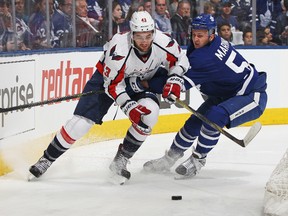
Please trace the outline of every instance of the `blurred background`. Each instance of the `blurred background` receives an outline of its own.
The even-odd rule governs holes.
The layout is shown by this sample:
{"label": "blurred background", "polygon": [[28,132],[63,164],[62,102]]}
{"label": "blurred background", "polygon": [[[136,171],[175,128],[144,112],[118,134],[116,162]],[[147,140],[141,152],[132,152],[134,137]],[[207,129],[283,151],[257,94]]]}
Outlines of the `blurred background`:
{"label": "blurred background", "polygon": [[217,23],[217,34],[229,41],[236,46],[288,46],[288,0],[209,0],[116,0],[112,1],[104,0],[0,0],[0,53],[7,52],[28,52],[32,50],[95,47],[101,48],[115,33],[129,31],[129,21],[133,12],[145,10],[149,12],[155,20],[156,28],[171,35],[182,46],[187,46],[190,42],[190,38],[189,27],[192,19],[200,13],[209,13],[213,15]]}

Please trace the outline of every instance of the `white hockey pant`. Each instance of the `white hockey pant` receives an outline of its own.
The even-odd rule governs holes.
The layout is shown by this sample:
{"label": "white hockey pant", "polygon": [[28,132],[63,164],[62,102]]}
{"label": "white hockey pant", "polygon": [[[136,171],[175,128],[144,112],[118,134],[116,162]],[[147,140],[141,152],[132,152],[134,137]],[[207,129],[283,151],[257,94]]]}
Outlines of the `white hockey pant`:
{"label": "white hockey pant", "polygon": [[69,120],[68,120],[61,130],[56,134],[56,136],[60,144],[65,148],[70,148],[73,143],[85,135],[90,129],[94,124],[94,122],[84,117],[76,115],[75,115]]}

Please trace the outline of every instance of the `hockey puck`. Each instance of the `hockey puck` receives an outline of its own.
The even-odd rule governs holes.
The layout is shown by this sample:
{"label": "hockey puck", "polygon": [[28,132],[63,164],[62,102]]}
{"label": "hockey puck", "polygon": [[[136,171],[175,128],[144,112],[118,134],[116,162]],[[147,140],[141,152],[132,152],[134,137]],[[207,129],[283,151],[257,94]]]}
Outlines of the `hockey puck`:
{"label": "hockey puck", "polygon": [[182,200],[182,196],[172,196],[171,199],[174,200]]}

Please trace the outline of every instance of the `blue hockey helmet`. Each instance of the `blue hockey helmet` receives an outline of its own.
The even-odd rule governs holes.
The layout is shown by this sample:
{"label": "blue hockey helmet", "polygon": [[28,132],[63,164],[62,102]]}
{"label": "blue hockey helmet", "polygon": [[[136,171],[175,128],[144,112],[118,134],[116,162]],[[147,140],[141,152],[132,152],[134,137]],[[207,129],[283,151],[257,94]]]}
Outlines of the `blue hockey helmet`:
{"label": "blue hockey helmet", "polygon": [[209,14],[206,14],[202,13],[193,19],[191,25],[191,30],[207,30],[209,35],[215,33],[216,29],[216,22],[213,16]]}

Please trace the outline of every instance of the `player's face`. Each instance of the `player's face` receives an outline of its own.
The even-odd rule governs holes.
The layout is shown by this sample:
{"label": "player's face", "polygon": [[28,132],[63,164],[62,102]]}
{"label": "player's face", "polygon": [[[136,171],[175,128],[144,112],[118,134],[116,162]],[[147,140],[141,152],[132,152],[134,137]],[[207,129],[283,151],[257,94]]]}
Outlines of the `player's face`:
{"label": "player's face", "polygon": [[134,32],[133,37],[135,47],[139,49],[141,52],[145,52],[149,51],[150,48],[153,40],[153,31],[149,31],[147,32]]}
{"label": "player's face", "polygon": [[[192,41],[194,45],[195,49],[203,47],[207,44],[212,40],[212,34],[210,37],[207,30],[192,30]],[[213,36],[214,38],[214,35]]]}

